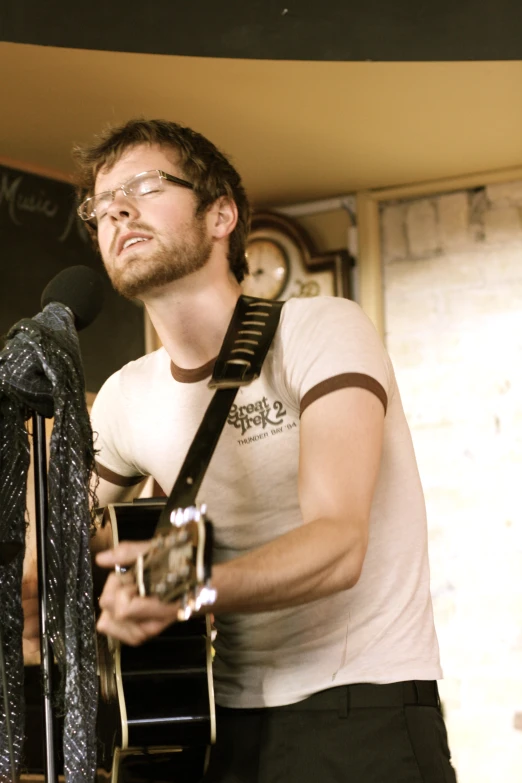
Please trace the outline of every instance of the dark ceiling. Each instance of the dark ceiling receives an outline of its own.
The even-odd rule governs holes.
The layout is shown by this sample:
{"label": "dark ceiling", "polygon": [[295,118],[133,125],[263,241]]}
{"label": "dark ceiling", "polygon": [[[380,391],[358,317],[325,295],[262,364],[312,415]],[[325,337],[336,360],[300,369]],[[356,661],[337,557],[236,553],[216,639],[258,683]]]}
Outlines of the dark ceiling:
{"label": "dark ceiling", "polygon": [[230,57],[279,60],[381,61],[500,60],[520,59],[522,55],[522,3],[518,0],[374,0],[229,0],[220,3],[213,0],[127,0],[84,0],[77,2],[66,0],[3,0],[0,9],[0,41],[75,48],[208,57]]}

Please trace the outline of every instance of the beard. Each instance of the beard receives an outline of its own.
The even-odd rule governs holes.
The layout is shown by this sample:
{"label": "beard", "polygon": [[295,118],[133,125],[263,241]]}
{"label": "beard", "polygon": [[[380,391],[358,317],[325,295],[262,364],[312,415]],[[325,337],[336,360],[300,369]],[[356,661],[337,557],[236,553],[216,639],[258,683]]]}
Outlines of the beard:
{"label": "beard", "polygon": [[140,250],[133,254],[131,252],[120,267],[107,268],[108,275],[115,290],[121,295],[129,299],[139,298],[154,290],[181,279],[200,270],[206,265],[212,250],[212,241],[207,234],[204,221],[196,218],[189,236],[171,239],[167,245],[155,237],[156,248],[152,254],[145,254]]}

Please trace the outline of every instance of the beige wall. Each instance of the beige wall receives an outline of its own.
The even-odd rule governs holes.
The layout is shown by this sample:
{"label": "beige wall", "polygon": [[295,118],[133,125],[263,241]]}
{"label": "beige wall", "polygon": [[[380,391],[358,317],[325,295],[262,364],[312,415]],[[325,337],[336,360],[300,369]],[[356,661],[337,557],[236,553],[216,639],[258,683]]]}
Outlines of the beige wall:
{"label": "beige wall", "polygon": [[383,203],[381,217],[386,341],[393,361],[412,433],[427,501],[433,600],[445,679],[441,688],[459,783],[518,783],[522,774],[522,200],[522,181],[418,199]]}
{"label": "beige wall", "polygon": [[319,253],[337,250],[347,248],[348,238],[348,231],[352,223],[350,215],[346,209],[341,208],[315,214],[305,215],[295,219],[309,235],[316,246]]}

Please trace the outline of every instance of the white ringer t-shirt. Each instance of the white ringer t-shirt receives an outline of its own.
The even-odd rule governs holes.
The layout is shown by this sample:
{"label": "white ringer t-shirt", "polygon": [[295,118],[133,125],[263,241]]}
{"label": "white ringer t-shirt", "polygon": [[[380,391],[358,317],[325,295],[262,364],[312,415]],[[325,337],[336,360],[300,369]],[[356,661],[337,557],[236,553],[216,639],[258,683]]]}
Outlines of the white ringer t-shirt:
{"label": "white ringer t-shirt", "polygon": [[[371,510],[368,547],[361,576],[355,587],[302,606],[269,612],[218,615],[214,673],[217,704],[232,707],[276,706],[296,702],[320,690],[342,684],[361,682],[384,683],[414,679],[439,679],[441,674],[430,592],[425,505],[410,434],[390,360],[369,319],[355,303],[339,298],[290,299],[283,308],[280,325],[259,379],[239,391],[198,496],[215,525],[215,562],[222,562],[249,551],[303,524],[298,501],[299,415],[305,407],[334,389],[358,385],[376,394],[386,409],[382,460]],[[92,413],[100,475],[116,484],[131,484],[151,474],[168,495],[213,392],[207,386],[213,363],[189,372],[173,366],[164,348],[128,364],[108,379],[97,396]]]}

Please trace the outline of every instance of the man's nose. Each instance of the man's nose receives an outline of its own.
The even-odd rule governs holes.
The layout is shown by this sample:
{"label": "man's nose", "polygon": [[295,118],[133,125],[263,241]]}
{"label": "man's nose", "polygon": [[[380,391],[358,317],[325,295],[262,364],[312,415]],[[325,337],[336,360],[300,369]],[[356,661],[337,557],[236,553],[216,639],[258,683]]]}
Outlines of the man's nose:
{"label": "man's nose", "polygon": [[125,195],[121,189],[115,192],[114,198],[107,211],[111,219],[116,222],[122,219],[132,219],[138,216],[139,210],[136,201],[136,199]]}

